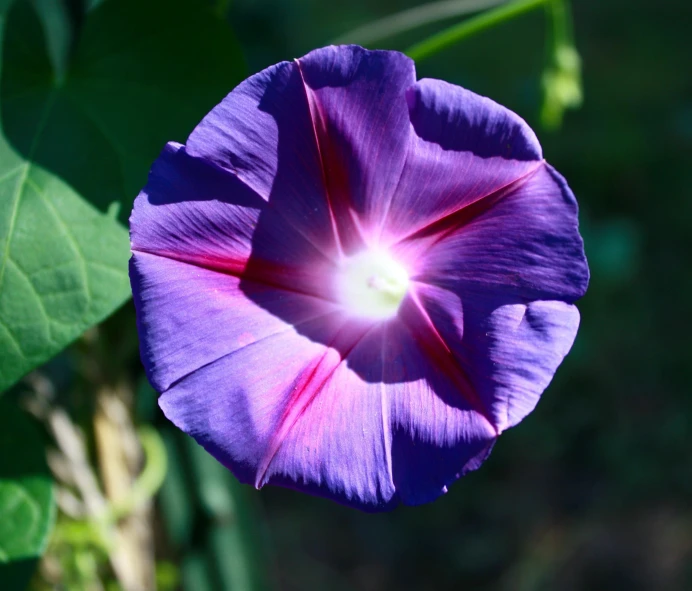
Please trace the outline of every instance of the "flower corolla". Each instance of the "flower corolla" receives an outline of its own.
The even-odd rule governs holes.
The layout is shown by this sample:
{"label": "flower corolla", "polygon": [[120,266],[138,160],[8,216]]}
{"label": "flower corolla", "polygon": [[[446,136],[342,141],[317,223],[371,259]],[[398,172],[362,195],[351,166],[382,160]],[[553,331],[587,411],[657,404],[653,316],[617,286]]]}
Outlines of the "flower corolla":
{"label": "flower corolla", "polygon": [[574,303],[587,290],[588,270],[578,229],[576,200],[564,180],[544,159],[535,134],[520,117],[485,97],[439,80],[417,79],[412,61],[400,53],[344,46],[322,48],[294,61],[279,63],[245,80],[203,119],[184,144],[169,143],[156,162],[131,214],[131,275],[144,366],[166,416],[245,482],[260,488],[267,483],[291,487],[371,511],[429,502],[445,492],[450,484],[485,460],[499,435],[531,412],[575,339],[580,317]]}

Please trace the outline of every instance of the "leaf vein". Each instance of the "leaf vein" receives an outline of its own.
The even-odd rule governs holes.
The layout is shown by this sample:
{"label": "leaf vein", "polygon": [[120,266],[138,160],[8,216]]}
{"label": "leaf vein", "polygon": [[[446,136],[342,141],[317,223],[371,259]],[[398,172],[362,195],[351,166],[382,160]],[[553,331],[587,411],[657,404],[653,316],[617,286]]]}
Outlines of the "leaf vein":
{"label": "leaf vein", "polygon": [[23,192],[23,186],[26,181],[29,169],[31,165],[28,161],[23,166],[23,171],[14,193],[12,211],[10,216],[10,220],[3,257],[2,264],[0,267],[0,290],[2,289],[5,271],[9,257],[11,243],[19,207],[19,203]]}
{"label": "leaf vein", "polygon": [[[65,326],[71,326],[73,323],[66,323],[60,320],[56,319],[46,310],[43,298],[51,297],[65,294],[76,293],[78,290],[73,290],[59,291],[52,294],[40,294],[31,280],[29,274],[15,261],[11,258],[7,259],[14,267],[26,280],[38,301],[40,310],[46,321],[50,321]],[[51,336],[50,339],[53,344],[58,344],[53,341]],[[84,290],[80,290],[81,293]]]}
{"label": "leaf vein", "polygon": [[17,351],[23,358],[27,358],[21,346],[20,342],[14,334],[14,333],[1,315],[0,317],[0,327],[7,333],[10,338],[10,340]]}
{"label": "leaf vein", "polygon": [[82,277],[87,300],[87,305],[82,318],[86,317],[91,306],[92,299],[92,295],[88,279],[88,274],[86,266],[86,259],[81,247],[70,230],[68,224],[66,224],[55,207],[42,188],[34,181],[30,178],[27,178],[27,182],[43,200],[46,205],[61,228],[62,232],[69,242],[75,252]]}

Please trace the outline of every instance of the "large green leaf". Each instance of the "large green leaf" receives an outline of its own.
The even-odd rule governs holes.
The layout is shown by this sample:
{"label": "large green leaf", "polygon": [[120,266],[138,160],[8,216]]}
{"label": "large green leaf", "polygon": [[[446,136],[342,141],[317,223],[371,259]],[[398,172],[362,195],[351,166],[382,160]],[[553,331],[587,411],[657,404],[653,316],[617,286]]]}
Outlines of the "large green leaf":
{"label": "large green leaf", "polygon": [[[88,328],[113,312],[129,295],[127,268],[129,249],[126,229],[113,218],[120,205],[122,219],[126,219],[134,196],[145,182],[149,167],[167,140],[183,140],[199,119],[232,88],[243,74],[242,60],[229,28],[196,0],[106,0],[87,15],[66,74],[55,76],[49,59],[42,25],[29,0],[17,0],[7,15],[0,94],[2,134],[0,138],[0,392],[30,370],[53,356]],[[0,0],[0,21],[3,17],[8,0]]]}
{"label": "large green leaf", "polygon": [[35,423],[14,405],[5,400],[0,405],[0,564],[28,559],[39,556],[44,550],[54,521],[55,511],[52,481],[45,462],[42,436]]}
{"label": "large green leaf", "polygon": [[125,301],[129,293],[127,273],[128,243],[126,230],[111,218],[100,213],[84,201],[67,184],[41,167],[21,158],[4,143],[0,143],[0,228],[2,261],[0,267],[0,390],[10,385],[29,370],[49,359],[89,327],[102,319]]}

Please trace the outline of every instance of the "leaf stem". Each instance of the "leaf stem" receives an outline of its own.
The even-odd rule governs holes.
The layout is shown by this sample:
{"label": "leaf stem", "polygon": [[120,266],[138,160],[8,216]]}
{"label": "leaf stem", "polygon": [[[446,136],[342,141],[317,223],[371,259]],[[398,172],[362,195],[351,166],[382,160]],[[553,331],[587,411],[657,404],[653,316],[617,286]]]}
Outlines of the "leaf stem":
{"label": "leaf stem", "polygon": [[167,471],[167,459],[166,450],[162,440],[155,430],[147,426],[141,426],[138,431],[139,438],[144,452],[145,462],[143,470],[132,486],[127,497],[111,505],[108,510],[106,520],[110,522],[114,522],[128,516],[140,507],[153,498],[162,485]]}
{"label": "leaf stem", "polygon": [[549,24],[546,39],[546,65],[542,76],[543,98],[540,117],[543,127],[550,130],[560,128],[565,110],[578,108],[582,104],[583,98],[581,75],[581,59],[574,45],[570,6],[568,0],[551,0],[545,6],[546,16]]}
{"label": "leaf stem", "polygon": [[356,44],[371,47],[381,41],[407,32],[414,29],[440,21],[462,16],[494,7],[500,4],[504,4],[508,0],[442,0],[435,2],[431,2],[395,13],[375,21],[369,22],[345,33],[333,40],[334,45],[347,44]]}
{"label": "leaf stem", "polygon": [[485,12],[454,25],[408,48],[405,53],[414,60],[418,62],[464,39],[491,27],[533,10],[553,0],[518,0]]}

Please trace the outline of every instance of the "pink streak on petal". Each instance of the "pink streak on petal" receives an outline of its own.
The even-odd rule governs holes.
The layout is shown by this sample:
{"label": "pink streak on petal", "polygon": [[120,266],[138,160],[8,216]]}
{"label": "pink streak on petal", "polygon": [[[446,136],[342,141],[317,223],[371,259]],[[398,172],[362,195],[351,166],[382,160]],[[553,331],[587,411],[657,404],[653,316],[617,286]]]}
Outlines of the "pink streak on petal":
{"label": "pink streak on petal", "polygon": [[295,424],[305,412],[332,377],[339,366],[361,340],[372,328],[371,324],[364,323],[345,322],[324,353],[320,358],[314,360],[302,371],[294,385],[290,396],[286,403],[285,410],[275,427],[275,433],[268,445],[266,451],[257,471],[255,485],[258,489],[264,484],[267,471],[283,442]]}
{"label": "pink streak on petal", "polygon": [[386,325],[379,323],[372,326],[351,350],[326,382],[319,396],[298,419],[284,441],[267,474],[267,481],[271,484],[278,483],[299,488],[308,483],[318,485],[351,503],[366,502],[372,507],[396,503],[392,472],[389,386],[385,381],[386,366],[384,357],[387,337]]}
{"label": "pink streak on petal", "polygon": [[298,60],[311,105],[327,181],[346,255],[359,247],[357,234],[352,232],[349,209],[355,213],[366,233],[374,233],[382,218],[382,210],[399,179],[411,128],[404,90],[415,83],[415,71],[413,62],[403,55],[392,52],[370,52],[354,46],[341,47],[328,47],[314,51]]}
{"label": "pink streak on petal", "polygon": [[[334,201],[337,195],[332,195],[330,189],[330,184],[328,180],[325,159],[325,155],[323,149],[320,145],[320,135],[325,136],[323,129],[324,125],[317,106],[314,95],[305,83],[304,75],[298,60],[294,60],[301,79],[309,109],[311,122],[313,130],[315,142],[319,156],[322,178],[325,190],[331,225],[335,240],[340,256],[343,257],[344,250],[341,239],[337,219],[336,209]],[[318,124],[320,128],[318,132]]]}
{"label": "pink streak on petal", "polygon": [[250,265],[248,260],[234,259],[229,257],[219,258],[202,255],[183,255],[172,252],[149,252],[132,248],[132,253],[150,254],[189,265],[231,276],[247,281],[281,289],[295,293],[319,298],[335,302],[334,295],[325,279],[333,271],[330,265],[302,265],[290,266],[269,261],[253,258]]}
{"label": "pink streak on petal", "polygon": [[135,252],[131,262],[131,275],[135,289],[135,303],[140,320],[138,325],[141,342],[142,357],[153,385],[162,392],[170,387],[171,383],[238,348],[237,335],[250,333],[257,339],[325,314],[341,312],[339,307],[322,299],[243,280],[229,274],[225,274],[151,254]]}
{"label": "pink streak on petal", "polygon": [[397,239],[397,244],[402,242],[419,240],[424,241],[427,247],[432,246],[451,233],[462,228],[483,213],[489,211],[497,202],[523,185],[544,165],[544,161],[535,162],[519,177],[507,183],[464,203],[460,206],[443,212],[437,217],[414,229],[408,234]]}
{"label": "pink streak on petal", "polygon": [[350,199],[348,177],[348,171],[334,149],[330,135],[327,131],[327,123],[315,93],[306,83],[300,62],[296,60],[296,64],[302,79],[320,161],[323,179],[333,232],[341,255],[355,252],[363,246],[363,241],[358,227],[354,222],[354,212]]}
{"label": "pink streak on petal", "polygon": [[464,299],[459,283],[473,284],[490,295],[511,295],[530,301],[535,299],[573,301],[582,296],[588,283],[588,271],[579,234],[575,199],[560,176],[547,164],[543,164],[531,175],[502,194],[488,199],[466,213],[461,211],[456,223],[444,223],[441,228],[432,228],[430,236],[423,232],[399,245],[405,250],[417,254],[416,280],[452,290]]}
{"label": "pink streak on petal", "polygon": [[186,149],[189,154],[227,171],[240,180],[271,206],[278,206],[284,219],[294,228],[331,257],[338,255],[329,221],[330,217],[321,171],[321,164],[310,119],[310,112],[300,74],[294,62],[283,62],[250,77],[236,88],[202,120],[188,138]]}
{"label": "pink streak on petal", "polygon": [[424,352],[426,352],[433,364],[440,368],[445,375],[455,384],[459,392],[463,396],[473,409],[486,419],[489,424],[497,431],[492,415],[476,392],[471,382],[443,337],[431,319],[420,298],[414,284],[409,294],[413,309],[408,307],[402,314],[405,322]]}

